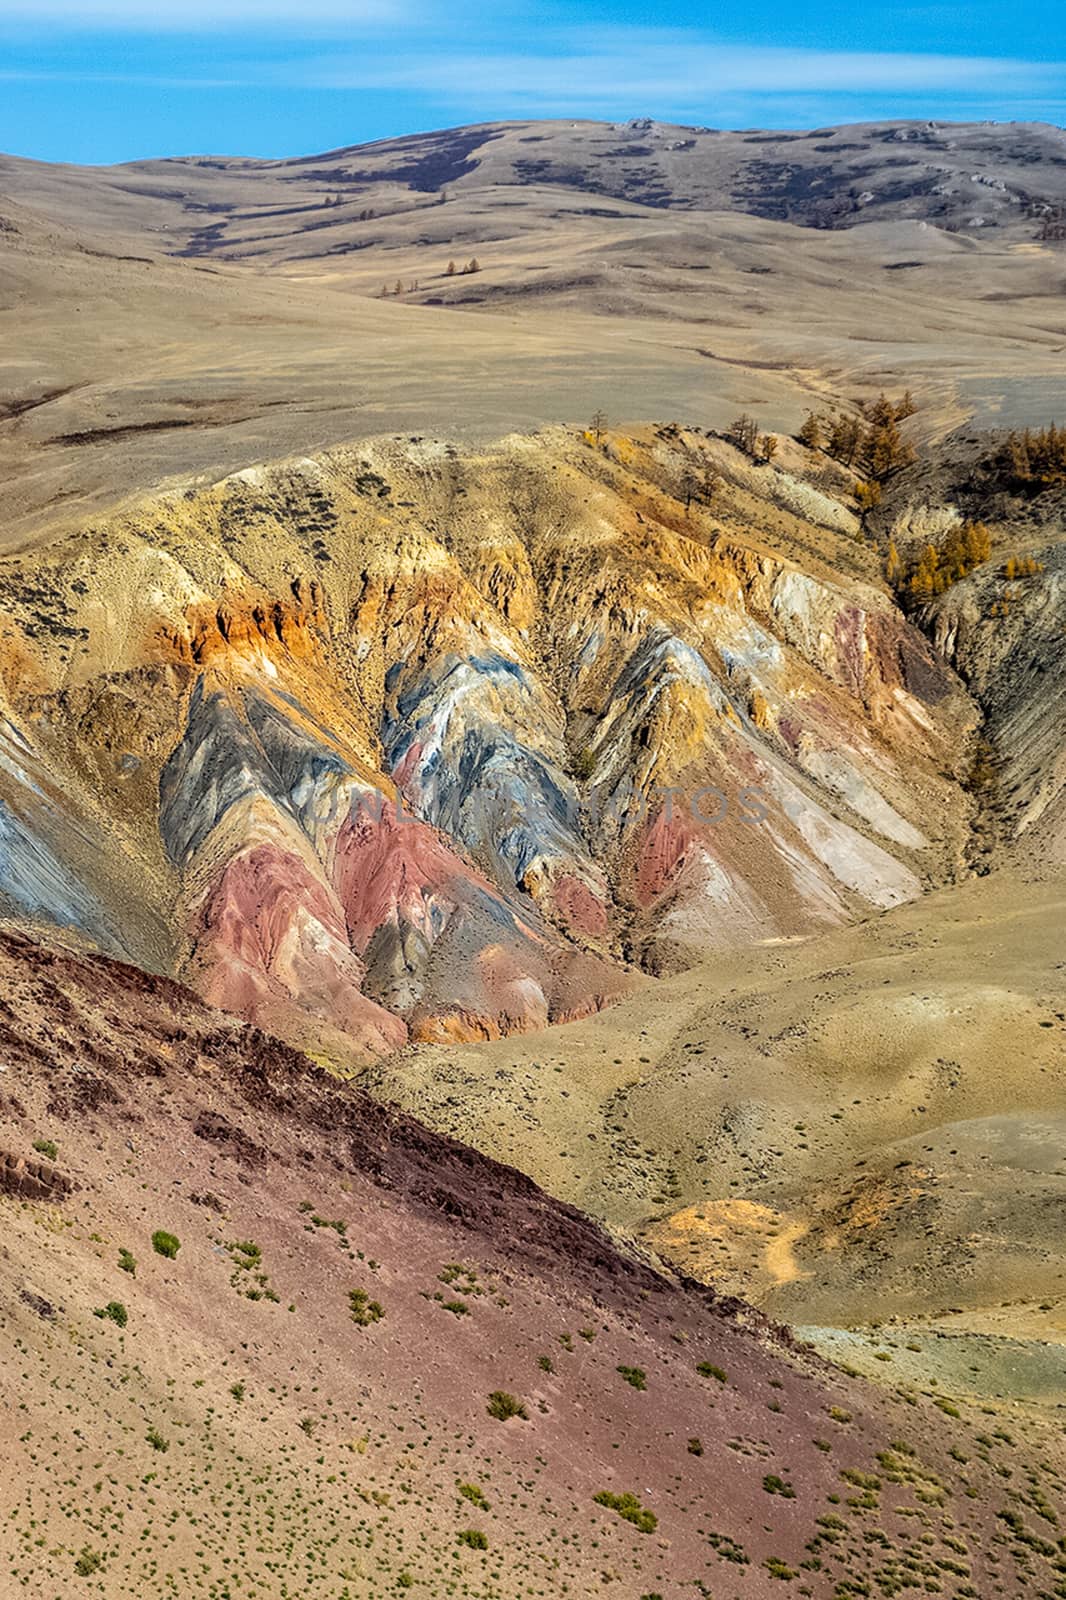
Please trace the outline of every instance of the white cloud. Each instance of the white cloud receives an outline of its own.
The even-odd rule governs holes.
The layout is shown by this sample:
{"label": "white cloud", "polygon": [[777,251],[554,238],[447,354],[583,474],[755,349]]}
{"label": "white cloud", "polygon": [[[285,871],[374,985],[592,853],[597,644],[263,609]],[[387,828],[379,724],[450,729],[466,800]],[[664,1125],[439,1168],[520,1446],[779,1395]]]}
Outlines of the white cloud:
{"label": "white cloud", "polygon": [[[679,121],[727,123],[794,116],[795,125],[861,114],[875,104],[873,115],[1024,116],[1061,104],[1066,87],[1066,64],[974,55],[718,43],[706,28],[546,25],[526,0],[473,0],[459,17],[453,0],[0,0],[0,22],[51,24],[66,37],[88,27],[114,27],[123,59],[97,59],[80,72],[60,62],[61,76],[88,81],[162,82],[159,60],[146,61],[140,73],[127,44],[160,33],[186,34],[197,46],[194,59],[168,60],[162,70],[184,87],[405,93],[461,120],[553,115],[615,118],[644,112]],[[33,58],[0,78],[51,76],[46,63]]]}
{"label": "white cloud", "polygon": [[520,99],[534,108],[625,100],[656,105],[703,101],[717,94],[877,93],[926,94],[930,92],[1023,93],[1060,84],[1066,76],[1063,64],[926,53],[866,52],[718,44],[689,35],[651,30],[621,30],[608,47],[573,36],[547,53],[454,53],[444,50],[417,56],[364,53],[357,58],[333,58],[300,63],[300,77],[321,87],[414,90],[462,101]]}

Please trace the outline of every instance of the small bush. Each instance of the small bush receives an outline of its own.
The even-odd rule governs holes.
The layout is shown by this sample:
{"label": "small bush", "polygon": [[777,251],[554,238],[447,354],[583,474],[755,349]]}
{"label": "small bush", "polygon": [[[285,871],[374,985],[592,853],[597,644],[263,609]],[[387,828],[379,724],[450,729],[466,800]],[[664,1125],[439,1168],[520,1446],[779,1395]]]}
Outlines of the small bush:
{"label": "small bush", "polygon": [[149,1428],[146,1437],[147,1443],[155,1450],[161,1453],[165,1453],[169,1448],[169,1441],[155,1426]]}
{"label": "small bush", "polygon": [[86,1545],[81,1551],[75,1561],[75,1572],[80,1576],[89,1576],[98,1570],[103,1563],[103,1556]]}
{"label": "small bush", "polygon": [[54,1141],[47,1139],[39,1139],[34,1142],[33,1147],[34,1151],[44,1156],[51,1161],[55,1161],[58,1154],[58,1146]]}
{"label": "small bush", "polygon": [[689,1439],[687,1445],[688,1453],[698,1456],[702,1456],[703,1452],[703,1447],[702,1442],[699,1437],[694,1436]]}
{"label": "small bush", "polygon": [[349,1292],[349,1303],[351,1318],[357,1325],[365,1327],[370,1326],[382,1320],[385,1314],[381,1304],[376,1300],[371,1300],[366,1289],[358,1288]]}
{"label": "small bush", "polygon": [[791,1484],[775,1474],[767,1474],[763,1480],[763,1489],[769,1494],[788,1499],[795,1498],[795,1492]]}
{"label": "small bush", "polygon": [[116,1301],[111,1301],[105,1307],[94,1310],[94,1316],[101,1319],[112,1320],[119,1328],[126,1328],[128,1321],[128,1314],[127,1309],[123,1303]]}
{"label": "small bush", "polygon": [[119,1269],[127,1273],[132,1276],[136,1277],[136,1259],[128,1249],[120,1248],[119,1252],[118,1263]]}
{"label": "small bush", "polygon": [[636,1496],[630,1492],[615,1494],[608,1490],[602,1490],[593,1497],[595,1502],[613,1510],[624,1519],[636,1526],[639,1532],[649,1534],[654,1532],[658,1524],[657,1516],[650,1509],[643,1507]]}
{"label": "small bush", "polygon": [[156,1230],[152,1235],[152,1245],[155,1252],[167,1259],[172,1260],[176,1258],[180,1249],[180,1241],[175,1235],[165,1230]]}
{"label": "small bush", "polygon": [[643,1391],[647,1389],[646,1374],[642,1368],[623,1365],[619,1365],[616,1370],[631,1386],[638,1390]]}
{"label": "small bush", "polygon": [[727,1374],[721,1367],[709,1362],[700,1362],[696,1369],[700,1376],[711,1377],[724,1385],[727,1381]]}
{"label": "small bush", "polygon": [[463,1530],[458,1535],[458,1543],[477,1550],[488,1550],[488,1537],[480,1530]]}
{"label": "small bush", "polygon": [[750,1559],[742,1546],[728,1535],[713,1532],[708,1536],[711,1547],[718,1556],[736,1565],[750,1565]]}
{"label": "small bush", "polygon": [[468,1482],[460,1482],[457,1486],[459,1494],[480,1509],[485,1511],[489,1511],[489,1504],[479,1486]]}
{"label": "small bush", "polygon": [[516,1418],[528,1421],[528,1412],[524,1402],[508,1392],[502,1391],[495,1391],[489,1396],[488,1413],[497,1420],[505,1421]]}

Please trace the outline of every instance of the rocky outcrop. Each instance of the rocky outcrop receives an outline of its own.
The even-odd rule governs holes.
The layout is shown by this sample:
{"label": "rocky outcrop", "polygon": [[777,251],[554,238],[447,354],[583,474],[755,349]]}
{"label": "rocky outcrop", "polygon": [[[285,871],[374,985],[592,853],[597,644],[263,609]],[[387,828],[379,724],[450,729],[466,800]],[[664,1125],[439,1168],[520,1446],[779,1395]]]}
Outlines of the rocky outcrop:
{"label": "rocky outcrop", "polygon": [[50,1163],[26,1158],[10,1151],[0,1150],[0,1194],[28,1200],[49,1201],[65,1199],[71,1193],[72,1183]]}

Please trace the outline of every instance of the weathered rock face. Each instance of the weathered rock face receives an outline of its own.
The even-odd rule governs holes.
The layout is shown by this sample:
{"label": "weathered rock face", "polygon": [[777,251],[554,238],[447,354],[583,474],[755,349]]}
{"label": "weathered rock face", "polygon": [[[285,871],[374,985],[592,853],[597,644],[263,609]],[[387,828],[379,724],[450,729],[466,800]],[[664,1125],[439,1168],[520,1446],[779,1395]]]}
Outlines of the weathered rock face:
{"label": "weathered rock face", "polygon": [[987,773],[994,807],[1005,840],[1016,839],[1023,857],[1061,864],[1066,857],[1066,656],[1063,646],[1063,618],[1066,613],[1066,548],[1061,541],[1061,516],[1051,515],[1051,526],[1028,542],[1027,559],[1035,569],[1013,577],[1004,561],[989,562],[932,604],[923,619],[938,650],[959,670],[982,703],[996,770]]}
{"label": "weathered rock face", "polygon": [[[873,576],[846,507],[777,468],[756,472],[725,444],[668,430],[594,446],[560,430],[467,459],[425,441],[393,442],[238,474],[208,490],[164,495],[28,564],[0,567],[0,897],[7,910],[77,928],[97,946],[185,976],[210,1000],[340,1060],[390,1050],[405,1040],[487,1037],[581,1014],[609,1002],[630,986],[632,964],[663,971],[719,947],[804,933],[905,900],[954,870],[970,805],[952,774],[966,770],[974,706]],[[675,487],[693,469],[720,475],[711,506],[684,508]]]}

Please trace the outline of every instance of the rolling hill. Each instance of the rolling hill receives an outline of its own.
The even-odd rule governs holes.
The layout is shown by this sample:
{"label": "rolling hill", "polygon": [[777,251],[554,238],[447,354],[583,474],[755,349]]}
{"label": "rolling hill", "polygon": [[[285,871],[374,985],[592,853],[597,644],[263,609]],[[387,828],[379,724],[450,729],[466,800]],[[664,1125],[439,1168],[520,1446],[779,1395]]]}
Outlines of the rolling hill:
{"label": "rolling hill", "polygon": [[1066,171],[1061,130],[1035,125],[944,127],[898,124],[775,135],[597,124],[529,123],[454,130],[281,162],[199,157],[84,170],[0,157],[0,458],[7,490],[4,544],[37,542],[143,489],[400,429],[482,444],[510,430],[585,419],[605,408],[618,423],[676,419],[722,429],[744,408],[776,430],[794,431],[806,406],[909,387],[922,394],[924,434],[934,440],[967,419],[1038,424],[1064,411],[1061,220]]}

